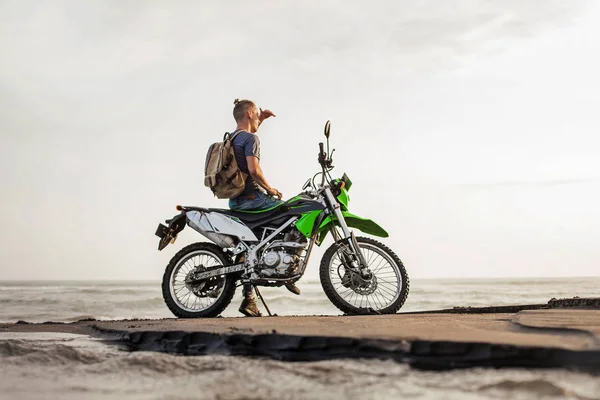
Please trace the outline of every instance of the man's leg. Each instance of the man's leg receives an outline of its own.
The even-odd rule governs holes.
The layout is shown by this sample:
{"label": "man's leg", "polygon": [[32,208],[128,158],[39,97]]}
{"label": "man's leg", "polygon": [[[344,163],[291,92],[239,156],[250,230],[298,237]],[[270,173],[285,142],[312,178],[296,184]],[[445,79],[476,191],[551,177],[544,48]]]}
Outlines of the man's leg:
{"label": "man's leg", "polygon": [[[248,317],[258,317],[263,316],[257,306],[256,300],[253,293],[252,285],[248,284],[244,284],[242,289],[243,299],[238,311]],[[261,203],[256,194],[245,194],[229,200],[229,209],[237,211],[248,211],[255,210],[255,207]]]}
{"label": "man's leg", "polygon": [[[262,192],[258,192],[254,194],[245,195],[229,201],[230,209],[233,209],[241,211],[254,211],[267,210],[283,203],[283,201],[274,198]],[[242,291],[244,298],[240,306],[239,311],[246,316],[255,317],[262,316],[257,306],[254,296],[251,284],[245,284]],[[300,290],[293,282],[285,285],[288,290],[296,295],[300,295]]]}
{"label": "man's leg", "polygon": [[284,203],[283,201],[272,197],[268,195],[261,192],[258,199],[261,203],[258,209],[259,210],[264,210],[273,208],[279,205]]}
{"label": "man's leg", "polygon": [[253,287],[249,284],[245,284],[242,291],[244,298],[240,306],[239,311],[243,314],[248,317],[258,317],[263,316],[257,306],[255,298],[253,294]]}
{"label": "man's leg", "polygon": [[229,209],[237,211],[257,211],[266,210],[274,207],[283,203],[283,201],[273,198],[262,192],[257,192],[250,194],[242,195],[234,199],[229,199]]}
{"label": "man's leg", "polygon": [[240,210],[256,211],[267,210],[275,207],[283,203],[283,201],[274,198],[262,192],[256,192],[256,193],[248,197],[248,199],[243,202],[242,207],[245,207]]}

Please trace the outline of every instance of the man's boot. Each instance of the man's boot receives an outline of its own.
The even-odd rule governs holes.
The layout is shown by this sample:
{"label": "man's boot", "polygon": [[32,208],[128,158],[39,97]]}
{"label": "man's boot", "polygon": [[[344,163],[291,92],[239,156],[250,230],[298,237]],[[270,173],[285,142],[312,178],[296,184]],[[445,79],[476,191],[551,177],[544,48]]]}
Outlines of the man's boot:
{"label": "man's boot", "polygon": [[243,314],[248,317],[261,317],[262,315],[260,311],[257,306],[255,298],[253,294],[252,286],[248,284],[245,284],[242,291],[244,298],[240,306],[239,311]]}
{"label": "man's boot", "polygon": [[300,295],[301,292],[299,288],[293,283],[288,283],[284,286],[292,293],[298,295]]}

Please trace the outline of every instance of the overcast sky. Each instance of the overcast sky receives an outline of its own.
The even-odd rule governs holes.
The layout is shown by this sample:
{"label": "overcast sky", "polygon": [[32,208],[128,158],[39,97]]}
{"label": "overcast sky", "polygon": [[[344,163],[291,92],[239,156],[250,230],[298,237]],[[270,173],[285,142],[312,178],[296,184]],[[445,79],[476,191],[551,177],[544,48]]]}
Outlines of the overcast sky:
{"label": "overcast sky", "polygon": [[[298,193],[304,181],[318,170],[316,154],[325,121],[331,118],[337,175],[347,171],[353,181],[350,210],[381,223],[392,235],[384,241],[400,255],[412,277],[581,276],[600,275],[600,118],[598,97],[600,92],[600,5],[593,0],[419,1],[192,1],[0,1],[0,279],[158,279],[176,249],[203,238],[188,228],[173,247],[157,253],[156,224],[175,214],[175,204],[226,207],[226,201],[215,199],[203,185],[203,165],[207,147],[235,126],[231,115],[233,98],[249,98],[278,115],[261,126],[262,164],[268,180],[288,198]],[[309,266],[309,276],[317,277],[319,251]]]}

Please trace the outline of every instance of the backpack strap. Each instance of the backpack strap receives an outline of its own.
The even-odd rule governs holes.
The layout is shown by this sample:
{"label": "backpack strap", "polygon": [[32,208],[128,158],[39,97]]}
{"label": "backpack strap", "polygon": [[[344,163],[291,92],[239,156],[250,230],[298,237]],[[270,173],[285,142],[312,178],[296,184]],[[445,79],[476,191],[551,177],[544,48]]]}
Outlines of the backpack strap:
{"label": "backpack strap", "polygon": [[[225,146],[224,145],[221,149],[219,160],[218,169],[221,170],[224,166],[225,165],[229,165],[231,157],[236,157],[233,155],[231,155],[225,159],[225,153],[224,155],[225,150]],[[223,141],[223,145],[228,139],[229,141],[231,146],[233,147],[233,141],[238,134],[244,131],[242,130],[235,130],[232,136],[232,134],[228,132],[225,133]]]}
{"label": "backpack strap", "polygon": [[229,139],[232,143],[239,133],[243,132],[243,130],[237,130],[232,133],[226,132],[223,138],[223,142],[224,141],[229,137]]}

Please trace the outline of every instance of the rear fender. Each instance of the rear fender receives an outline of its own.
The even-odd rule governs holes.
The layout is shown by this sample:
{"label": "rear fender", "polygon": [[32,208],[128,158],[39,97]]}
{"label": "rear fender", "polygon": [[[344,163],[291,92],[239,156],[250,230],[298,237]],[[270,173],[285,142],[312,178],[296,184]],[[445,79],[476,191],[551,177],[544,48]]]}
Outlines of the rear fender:
{"label": "rear fender", "polygon": [[187,220],[185,211],[181,213],[168,220],[164,221],[169,225],[167,226],[160,223],[155,233],[160,239],[158,249],[159,251],[163,249],[170,243],[174,243],[175,240],[179,232],[180,232],[185,228]]}
{"label": "rear fender", "polygon": [[226,241],[229,243],[216,243],[223,247],[234,247],[237,241],[258,242],[258,239],[249,227],[239,220],[238,218],[216,212],[187,211],[188,224],[194,229],[211,240],[215,241],[215,238],[222,238],[229,237],[232,239]]}

